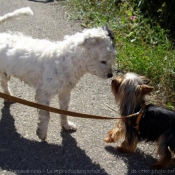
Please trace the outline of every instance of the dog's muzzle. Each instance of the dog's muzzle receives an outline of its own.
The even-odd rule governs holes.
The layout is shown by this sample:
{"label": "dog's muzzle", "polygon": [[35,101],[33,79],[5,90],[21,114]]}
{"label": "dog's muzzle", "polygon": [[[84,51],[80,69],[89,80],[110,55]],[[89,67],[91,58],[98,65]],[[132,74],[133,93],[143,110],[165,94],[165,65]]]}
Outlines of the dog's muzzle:
{"label": "dog's muzzle", "polygon": [[109,74],[107,74],[107,78],[109,78],[113,77],[113,74],[111,73]]}

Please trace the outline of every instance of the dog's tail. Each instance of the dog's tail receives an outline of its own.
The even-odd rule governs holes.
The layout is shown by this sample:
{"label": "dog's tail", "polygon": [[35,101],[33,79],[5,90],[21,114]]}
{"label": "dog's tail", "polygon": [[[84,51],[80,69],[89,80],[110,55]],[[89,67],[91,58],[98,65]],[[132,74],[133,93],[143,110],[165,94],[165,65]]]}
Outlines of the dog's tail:
{"label": "dog's tail", "polygon": [[26,7],[24,8],[23,8],[16,10],[13,12],[7,14],[1,17],[0,18],[0,24],[6,22],[8,20],[14,19],[18,18],[23,15],[33,15],[33,11],[29,8],[31,7]]}

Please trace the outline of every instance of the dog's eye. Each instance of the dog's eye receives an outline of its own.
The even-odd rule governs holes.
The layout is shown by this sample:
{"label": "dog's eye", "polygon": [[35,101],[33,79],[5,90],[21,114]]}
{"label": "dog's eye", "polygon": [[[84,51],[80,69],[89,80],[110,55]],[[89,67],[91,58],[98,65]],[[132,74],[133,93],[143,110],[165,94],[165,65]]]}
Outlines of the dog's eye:
{"label": "dog's eye", "polygon": [[101,61],[102,64],[106,64],[106,61]]}

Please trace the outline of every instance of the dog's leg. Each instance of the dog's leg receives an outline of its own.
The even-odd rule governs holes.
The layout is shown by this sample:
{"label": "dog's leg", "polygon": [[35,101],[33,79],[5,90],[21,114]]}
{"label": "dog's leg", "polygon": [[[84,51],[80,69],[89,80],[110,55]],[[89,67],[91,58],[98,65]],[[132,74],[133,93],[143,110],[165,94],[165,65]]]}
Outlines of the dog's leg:
{"label": "dog's leg", "polygon": [[10,77],[6,77],[8,76],[4,73],[0,73],[1,81],[1,85],[4,92],[5,93],[9,95],[11,95],[10,88],[9,90],[8,82],[10,79]]}
{"label": "dog's leg", "polygon": [[[115,142],[115,136],[119,134],[119,132],[118,128],[115,128],[113,129],[108,132],[108,135],[105,139],[104,137],[104,141],[107,143],[110,143]],[[117,141],[117,140],[116,139],[116,141]]]}
{"label": "dog's leg", "polygon": [[163,169],[167,167],[169,165],[174,165],[174,162],[172,158],[171,159],[171,154],[169,150],[168,151],[168,147],[163,150],[162,149],[161,147],[160,149],[161,145],[158,149],[158,153],[161,149],[162,152],[160,154],[159,152],[160,158],[156,163],[151,166],[152,169]]}
{"label": "dog's leg", "polygon": [[104,141],[108,143],[112,142],[116,142],[122,138],[124,138],[125,132],[125,128],[123,124],[123,121],[121,120],[117,120],[116,123],[116,127],[108,132],[108,137],[104,138]]}
{"label": "dog's leg", "polygon": [[[50,117],[50,115],[48,111],[42,110],[38,110],[39,112],[39,120],[38,127],[36,131],[36,133],[41,140],[44,141],[47,137],[47,133],[48,125]],[[39,103],[45,105],[49,105],[50,103],[51,95],[47,95],[49,94],[40,90],[37,90],[36,95],[36,99],[37,103]]]}
{"label": "dog's leg", "polygon": [[[59,94],[59,101],[60,109],[64,110],[68,110],[68,108],[70,100],[70,96],[71,96],[70,92],[66,92],[66,93]],[[61,125],[63,128],[64,129],[70,131],[76,131],[77,129],[75,124],[74,123],[67,120],[67,116],[63,115],[60,115],[61,119]]]}
{"label": "dog's leg", "polygon": [[169,165],[174,165],[173,159],[170,158],[166,156],[161,157],[163,156],[160,156],[160,160],[156,162],[156,163],[151,166],[152,169],[163,169],[167,167]]}
{"label": "dog's leg", "polygon": [[117,147],[117,150],[122,153],[130,153],[134,152],[138,143],[138,138],[136,135],[130,144],[128,140],[125,136],[125,140],[122,142],[120,147]]}
{"label": "dog's leg", "polygon": [[121,137],[122,139],[123,134],[119,128],[115,128],[111,130],[108,132],[108,137],[104,138],[104,141],[108,143],[115,142],[117,142]]}
{"label": "dog's leg", "polygon": [[[169,147],[168,146],[166,141],[165,143],[165,138],[167,138],[167,136],[161,136],[158,140],[157,145],[158,143],[158,151],[157,153],[159,154],[160,158],[156,163],[151,166],[151,168],[156,169],[163,169],[167,167],[169,165],[174,165],[174,162],[172,158],[171,148]],[[174,139],[172,142],[174,146]]]}

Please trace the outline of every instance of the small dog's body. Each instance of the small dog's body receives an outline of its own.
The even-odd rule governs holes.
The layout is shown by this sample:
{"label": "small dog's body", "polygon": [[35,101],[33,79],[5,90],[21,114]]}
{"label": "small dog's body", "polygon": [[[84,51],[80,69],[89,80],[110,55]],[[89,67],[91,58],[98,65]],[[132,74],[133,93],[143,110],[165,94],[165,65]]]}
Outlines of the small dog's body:
{"label": "small dog's body", "polygon": [[[158,154],[160,155],[160,159],[157,163],[152,166],[152,168],[159,169],[165,168],[167,166],[173,163],[173,155],[175,152],[175,111],[171,110],[161,107],[150,104],[145,106],[145,109],[143,109],[145,102],[145,95],[149,94],[153,89],[152,87],[148,85],[149,81],[148,79],[142,76],[132,73],[128,73],[121,76],[116,77],[112,82],[111,87],[117,103],[119,104],[120,112],[121,116],[125,118],[121,119],[118,119],[116,123],[116,127],[112,130],[108,132],[108,137],[103,140],[106,142],[115,142],[122,138],[125,138],[120,147],[117,147],[117,151],[125,153],[133,152],[136,148],[138,142],[141,141],[152,141],[152,142],[156,141],[158,146]],[[132,118],[127,117],[127,116],[138,112],[142,110],[143,115],[137,125],[138,117],[130,117]]]}
{"label": "small dog's body", "polygon": [[[53,42],[45,40],[34,39],[19,33],[0,33],[0,74],[2,87],[5,93],[11,94],[8,85],[8,81],[11,75],[18,78],[36,89],[36,101],[42,104],[49,105],[51,98],[58,93],[60,108],[67,111],[72,90],[83,75],[88,72],[104,79],[112,77],[112,66],[115,62],[116,51],[113,45],[113,36],[110,30],[106,27],[104,28],[100,28],[84,29],[81,33],[77,33],[71,36],[65,36],[64,40],[59,42]],[[43,110],[39,110],[39,117],[40,121],[38,125],[37,134],[41,140],[45,140],[46,138],[49,119],[49,112]],[[31,15],[33,14],[30,8],[24,8],[8,14],[0,18],[0,23],[4,22],[7,20],[15,18],[24,15]],[[61,124],[64,129],[69,130],[76,130],[76,125],[68,121],[66,116],[61,115]]]}

